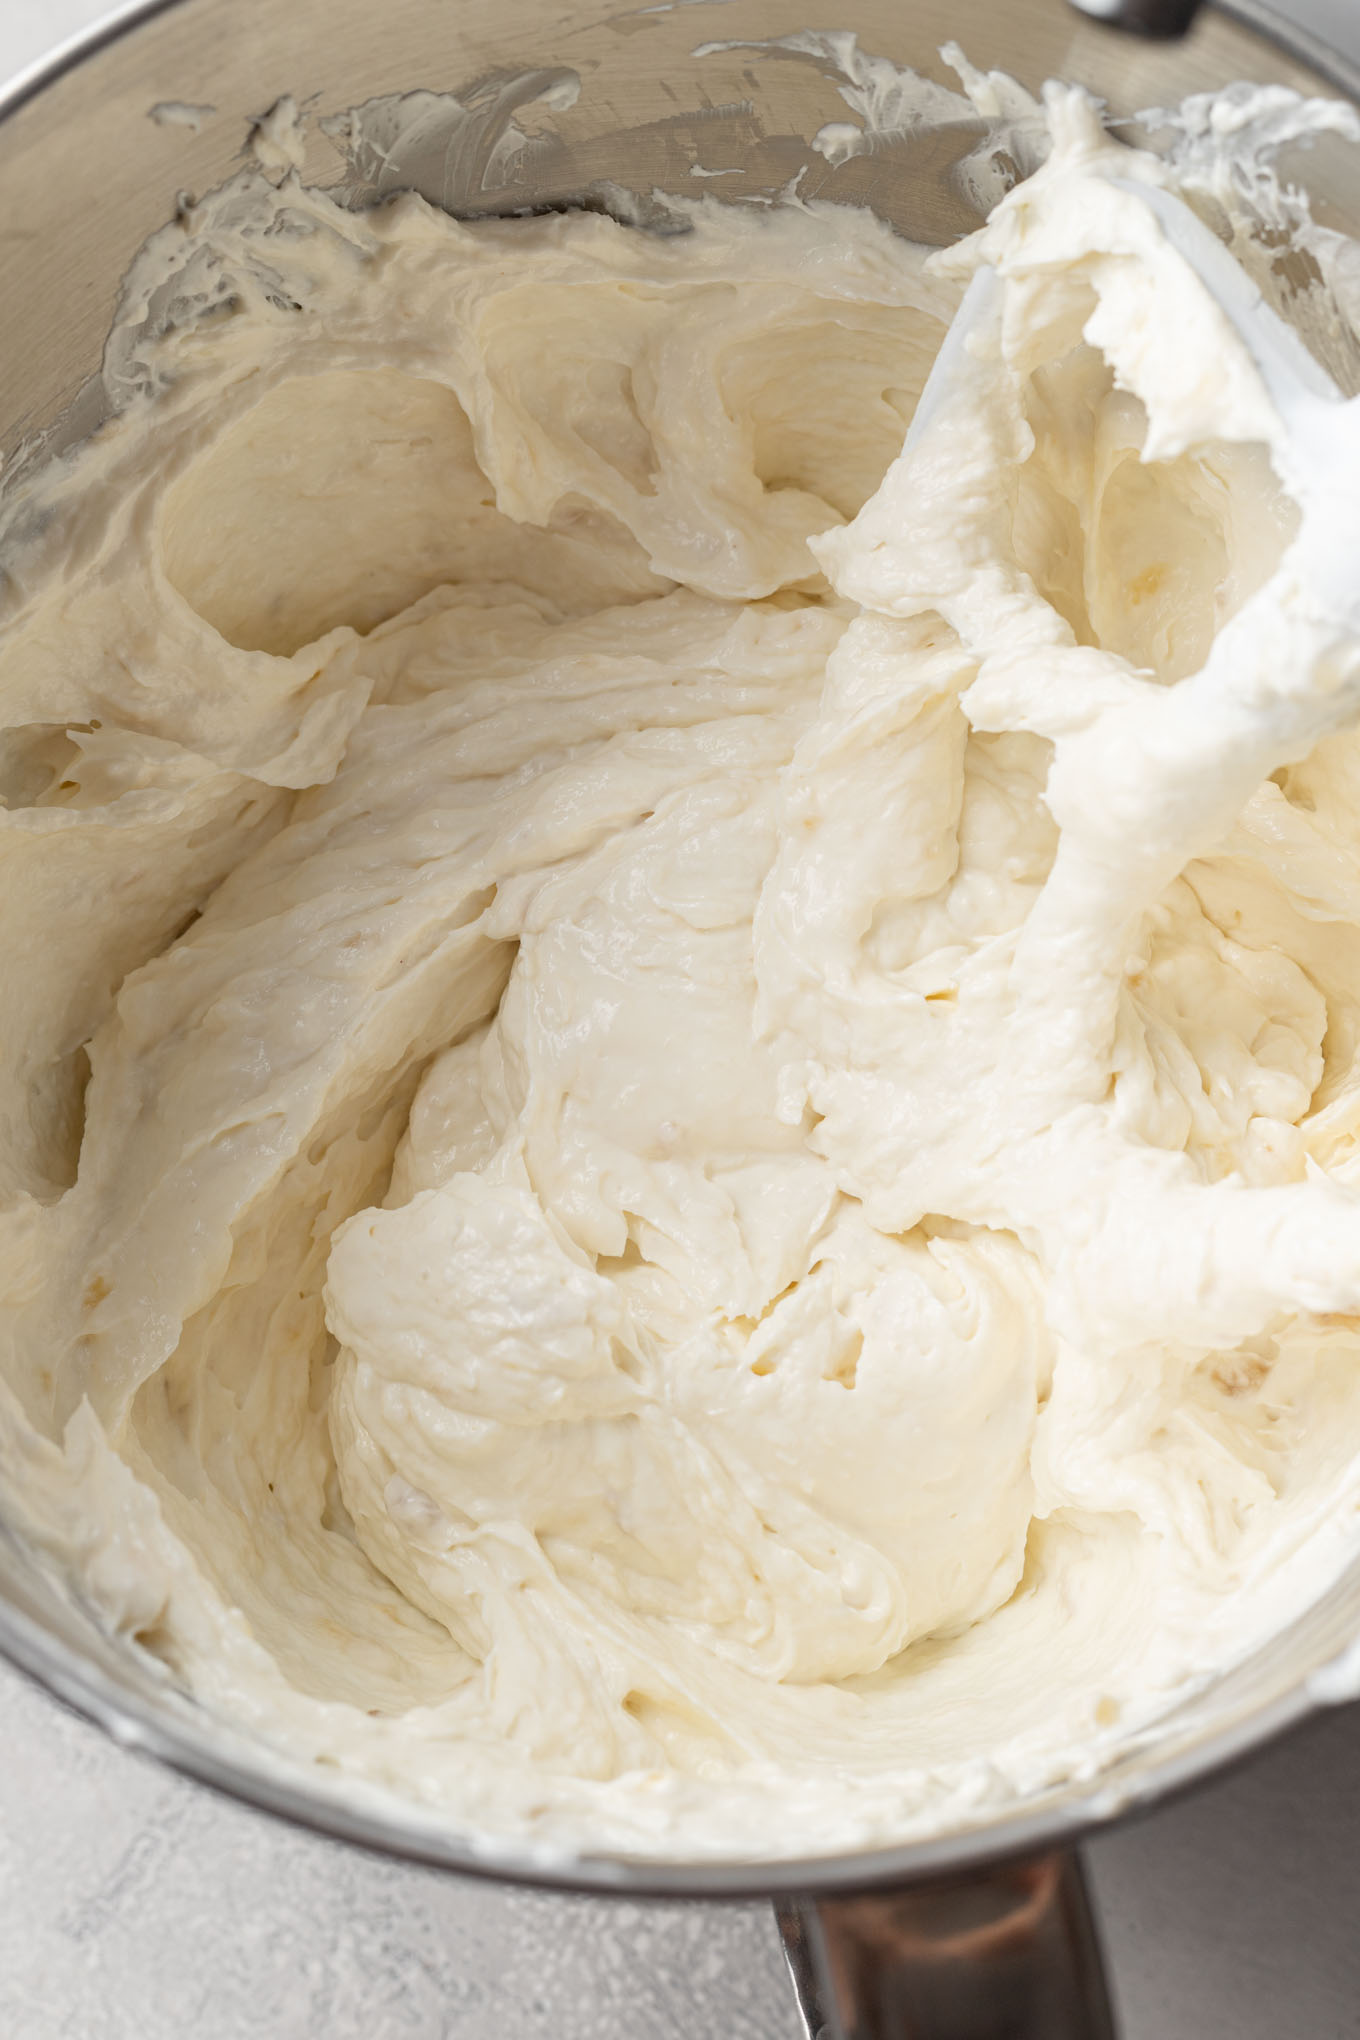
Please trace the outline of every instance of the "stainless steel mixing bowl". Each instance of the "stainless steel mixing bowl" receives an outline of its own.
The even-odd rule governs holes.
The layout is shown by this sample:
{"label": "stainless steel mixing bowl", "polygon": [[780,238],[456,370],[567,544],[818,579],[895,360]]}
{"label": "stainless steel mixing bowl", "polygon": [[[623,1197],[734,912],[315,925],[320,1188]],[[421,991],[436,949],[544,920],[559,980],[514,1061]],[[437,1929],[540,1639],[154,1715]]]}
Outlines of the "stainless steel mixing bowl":
{"label": "stainless steel mixing bowl", "polygon": [[[1050,0],[858,0],[848,13],[793,0],[701,0],[604,11],[592,0],[566,11],[550,0],[153,0],[122,13],[13,86],[0,102],[0,438],[11,486],[42,453],[82,437],[100,418],[99,358],[125,264],[185,188],[202,193],[236,169],[249,119],[287,92],[320,115],[413,87],[455,92],[479,117],[383,174],[383,189],[407,183],[462,214],[695,192],[694,164],[730,166],[722,196],[775,192],[801,170],[803,195],[871,205],[905,234],[940,244],[977,224],[950,167],[978,143],[982,123],[964,120],[832,167],[808,139],[846,111],[826,64],[808,56],[755,62],[747,49],[694,54],[706,41],[762,41],[810,27],[854,27],[865,50],[943,77],[936,46],[957,37],[974,59],[1035,85],[1055,74],[1091,85],[1122,115],[1240,78],[1360,97],[1360,78],[1252,0],[1204,13],[1185,44],[1136,44]],[[923,1842],[831,1859],[659,1864],[592,1855],[569,1863],[478,1843],[394,1800],[339,1798],[322,1775],[289,1765],[197,1708],[148,1657],[110,1641],[70,1592],[0,1528],[0,1650],[120,1740],[265,1811],[371,1848],[460,1871],[603,1892],[775,1897],[809,2034],[872,2040],[907,2034],[952,2040],[1097,2040],[1111,2025],[1075,1847],[1084,1833],[1194,1782],[1360,1686],[1360,1566],[1257,1656],[1190,1702],[1096,1779],[1050,1792],[1003,1816]],[[1341,146],[1320,145],[1305,168],[1319,218],[1360,231],[1360,166]],[[312,121],[304,176],[331,185],[348,175],[340,153]],[[504,172],[491,146],[514,110],[536,141]],[[208,108],[197,127],[146,117],[164,102]]]}

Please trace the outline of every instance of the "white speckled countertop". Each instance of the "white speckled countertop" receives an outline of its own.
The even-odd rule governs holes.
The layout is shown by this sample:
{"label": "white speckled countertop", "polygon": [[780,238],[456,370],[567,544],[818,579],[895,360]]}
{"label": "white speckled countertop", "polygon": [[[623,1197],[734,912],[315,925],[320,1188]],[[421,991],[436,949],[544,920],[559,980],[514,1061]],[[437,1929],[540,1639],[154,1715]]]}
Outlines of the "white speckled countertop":
{"label": "white speckled countertop", "polygon": [[[0,1669],[0,2040],[701,2040],[794,2040],[798,2027],[771,1918],[764,1907],[656,1906],[555,1898],[482,1885],[387,1863],[273,1824],[122,1751],[3,1665]],[[1360,2040],[1360,1706],[1317,1723],[1220,1783],[1089,1850],[1128,2040]],[[0,79],[105,11],[98,0],[0,0]],[[1296,16],[1360,58],[1360,0],[1293,0]]]}

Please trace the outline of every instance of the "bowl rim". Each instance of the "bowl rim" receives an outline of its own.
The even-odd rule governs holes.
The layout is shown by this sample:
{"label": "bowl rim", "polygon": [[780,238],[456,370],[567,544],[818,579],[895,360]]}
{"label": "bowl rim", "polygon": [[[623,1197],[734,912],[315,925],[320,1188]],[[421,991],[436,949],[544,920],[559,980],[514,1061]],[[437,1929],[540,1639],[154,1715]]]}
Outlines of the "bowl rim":
{"label": "bowl rim", "polygon": [[1005,1862],[1067,1849],[1117,1822],[1139,1817],[1231,1768],[1351,1695],[1356,1678],[1328,1680],[1328,1669],[1346,1656],[1346,1649],[1303,1673],[1285,1692],[1209,1735],[1135,1767],[1132,1777],[1117,1783],[1102,1773],[1036,1806],[912,1840],[810,1856],[755,1858],[656,1858],[617,1851],[582,1851],[474,1833],[379,1790],[349,1799],[342,1789],[311,1782],[307,1769],[204,1710],[201,1726],[130,1695],[102,1670],[21,1610],[0,1600],[0,1657],[124,1748],[281,1822],[389,1859],[491,1880],[569,1893],[664,1900],[748,1900],[819,1896],[939,1882]]}
{"label": "bowl rim", "polygon": [[[932,1882],[1012,1859],[1067,1848],[1118,1820],[1136,1817],[1231,1767],[1360,1688],[1360,1667],[1329,1680],[1327,1660],[1302,1672],[1291,1687],[1228,1725],[1140,1765],[1123,1781],[1099,1774],[1032,1807],[911,1841],[869,1846],[826,1855],[770,1858],[655,1858],[616,1852],[584,1852],[476,1835],[445,1824],[397,1798],[378,1792],[348,1800],[340,1790],[312,1782],[303,1762],[283,1759],[263,1743],[252,1761],[244,1734],[204,1711],[201,1727],[126,1692],[95,1663],[0,1595],[0,1657],[116,1742],[229,1799],[287,1824],[383,1857],[471,1876],[569,1893],[669,1900],[727,1900],[815,1896]],[[124,0],[0,85],[1,124],[74,69],[184,0]],[[1360,103],[1360,69],[1260,0],[1210,0],[1219,11],[1308,66],[1348,97]]]}

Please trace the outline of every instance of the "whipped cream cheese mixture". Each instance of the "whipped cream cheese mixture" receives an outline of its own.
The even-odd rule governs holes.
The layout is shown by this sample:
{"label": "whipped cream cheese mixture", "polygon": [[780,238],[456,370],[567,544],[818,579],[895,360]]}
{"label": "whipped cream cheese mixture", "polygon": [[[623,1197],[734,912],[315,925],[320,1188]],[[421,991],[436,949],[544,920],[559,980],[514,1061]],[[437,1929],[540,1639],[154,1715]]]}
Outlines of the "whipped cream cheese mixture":
{"label": "whipped cream cheese mixture", "polygon": [[[662,237],[586,214],[461,226],[411,195],[364,214],[250,174],[168,227],[133,272],[105,371],[121,413],[16,499],[3,644],[0,1465],[6,1515],[66,1567],[84,1599],[216,1713],[362,1789],[389,1787],[481,1832],[665,1853],[784,1852],[924,1831],[1083,1772],[1314,1599],[1360,1542],[1360,676],[1355,614],[1320,604],[1307,559],[1357,538],[1354,460],[1318,512],[1290,494],[1289,429],[1229,324],[1137,195],[1173,171],[1107,138],[1088,99],[1050,89],[1051,154],[974,239],[931,259],[864,211],[695,204],[688,232]],[[905,431],[969,274],[989,263],[1000,292],[904,449]]]}

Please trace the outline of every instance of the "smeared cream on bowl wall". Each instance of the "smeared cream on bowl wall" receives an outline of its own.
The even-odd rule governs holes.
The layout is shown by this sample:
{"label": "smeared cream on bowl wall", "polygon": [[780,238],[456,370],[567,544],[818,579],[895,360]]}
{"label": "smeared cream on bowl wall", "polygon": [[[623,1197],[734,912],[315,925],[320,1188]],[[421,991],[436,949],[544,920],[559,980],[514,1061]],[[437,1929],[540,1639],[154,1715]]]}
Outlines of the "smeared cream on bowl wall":
{"label": "smeared cream on bowl wall", "polygon": [[[1355,615],[1306,613],[1299,516],[1264,447],[1280,421],[1236,336],[1128,184],[1174,174],[1106,138],[1082,94],[1052,90],[1052,154],[972,242],[930,260],[865,212],[695,204],[669,239],[587,215],[461,225],[411,195],[355,214],[296,181],[237,180],[147,251],[202,288],[203,315],[158,323],[149,291],[126,306],[109,360],[150,390],[19,501],[3,645],[3,1383],[4,1514],[70,1569],[84,1595],[214,1709],[282,1747],[488,1832],[655,1853],[779,1854],[924,1832],[1085,1771],[1310,1601],[1359,1544],[1360,672]],[[1002,278],[1002,317],[975,335],[960,381],[904,451],[904,432],[967,275],[984,261]],[[1336,542],[1356,543],[1360,484],[1337,476]]]}

